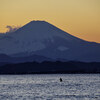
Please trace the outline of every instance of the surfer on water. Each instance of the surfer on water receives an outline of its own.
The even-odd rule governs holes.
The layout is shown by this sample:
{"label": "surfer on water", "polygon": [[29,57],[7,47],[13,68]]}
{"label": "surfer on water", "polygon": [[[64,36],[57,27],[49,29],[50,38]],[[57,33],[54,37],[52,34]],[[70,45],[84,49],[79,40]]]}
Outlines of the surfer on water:
{"label": "surfer on water", "polygon": [[60,78],[60,82],[62,82],[62,78]]}

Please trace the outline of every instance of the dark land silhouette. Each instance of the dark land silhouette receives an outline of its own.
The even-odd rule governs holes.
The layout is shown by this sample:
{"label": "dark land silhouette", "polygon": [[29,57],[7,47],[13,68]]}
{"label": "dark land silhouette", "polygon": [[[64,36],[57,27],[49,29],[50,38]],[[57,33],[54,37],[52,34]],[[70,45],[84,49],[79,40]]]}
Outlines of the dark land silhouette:
{"label": "dark land silhouette", "polygon": [[100,73],[100,62],[93,62],[89,63],[81,62],[72,62],[74,61],[66,62],[57,61],[55,62],[46,61],[44,62],[39,63],[37,62],[30,62],[15,64],[9,64],[2,66],[0,66],[0,74],[50,74],[55,73],[53,74],[61,73],[59,74],[68,73]]}

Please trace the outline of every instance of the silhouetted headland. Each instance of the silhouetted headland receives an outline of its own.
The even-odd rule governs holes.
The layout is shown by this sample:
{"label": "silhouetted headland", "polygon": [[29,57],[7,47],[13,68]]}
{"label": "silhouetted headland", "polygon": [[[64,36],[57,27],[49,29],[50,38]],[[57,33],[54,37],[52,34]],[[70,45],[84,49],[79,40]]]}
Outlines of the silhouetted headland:
{"label": "silhouetted headland", "polygon": [[78,73],[100,73],[100,62],[84,63],[86,62],[72,62],[74,61],[66,62],[55,61],[57,62],[44,61],[46,62],[37,63],[39,62],[30,62],[15,64],[9,64],[2,66],[0,66],[0,74],[55,74],[59,73],[61,74],[65,73],[66,74],[71,73],[75,73],[73,74]]}

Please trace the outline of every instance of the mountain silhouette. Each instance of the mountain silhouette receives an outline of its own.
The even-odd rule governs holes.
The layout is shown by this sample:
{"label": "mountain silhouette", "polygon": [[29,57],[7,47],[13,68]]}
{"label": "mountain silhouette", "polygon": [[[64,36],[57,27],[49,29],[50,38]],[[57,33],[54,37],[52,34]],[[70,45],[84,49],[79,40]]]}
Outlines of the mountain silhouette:
{"label": "mountain silhouette", "polygon": [[76,61],[93,62],[100,62],[100,44],[98,43],[93,42],[89,42],[71,35],[71,34],[68,33],[47,22],[45,21],[32,21],[17,30],[16,31],[5,35],[0,37],[0,54],[5,54],[9,56],[16,57],[28,57],[32,55],[36,55],[41,56],[52,59],[57,60],[64,60],[62,59],[69,61]]}

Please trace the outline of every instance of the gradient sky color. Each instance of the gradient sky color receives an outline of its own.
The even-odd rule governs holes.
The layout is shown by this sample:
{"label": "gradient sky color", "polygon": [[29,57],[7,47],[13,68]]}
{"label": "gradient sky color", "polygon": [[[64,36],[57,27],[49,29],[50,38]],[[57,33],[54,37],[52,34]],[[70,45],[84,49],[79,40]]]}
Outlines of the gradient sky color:
{"label": "gradient sky color", "polygon": [[9,25],[13,25],[18,26],[16,25],[21,25],[21,26],[33,20],[43,20],[47,21],[65,31],[73,35],[89,41],[93,41],[98,42],[100,43],[100,0],[0,0],[0,32],[6,32],[7,30],[6,26]]}

